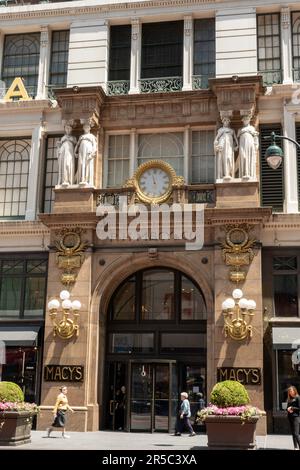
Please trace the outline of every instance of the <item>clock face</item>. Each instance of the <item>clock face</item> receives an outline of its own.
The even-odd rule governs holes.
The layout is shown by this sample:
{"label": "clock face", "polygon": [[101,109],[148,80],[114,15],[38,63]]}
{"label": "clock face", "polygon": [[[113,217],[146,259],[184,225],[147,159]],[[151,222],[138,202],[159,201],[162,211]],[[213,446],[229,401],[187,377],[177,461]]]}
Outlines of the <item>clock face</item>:
{"label": "clock face", "polygon": [[169,192],[171,184],[171,178],[169,174],[163,169],[158,167],[152,167],[154,168],[149,168],[142,172],[139,179],[139,185],[140,189],[146,197],[151,198],[155,198],[160,197]]}

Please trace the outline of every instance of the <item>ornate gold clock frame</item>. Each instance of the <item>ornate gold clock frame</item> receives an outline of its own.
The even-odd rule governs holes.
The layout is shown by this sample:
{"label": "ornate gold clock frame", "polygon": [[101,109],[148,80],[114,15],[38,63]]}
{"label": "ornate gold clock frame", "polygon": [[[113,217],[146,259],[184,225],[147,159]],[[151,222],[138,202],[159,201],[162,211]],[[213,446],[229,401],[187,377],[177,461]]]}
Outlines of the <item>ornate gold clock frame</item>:
{"label": "ornate gold clock frame", "polygon": [[[174,188],[182,187],[185,184],[183,176],[177,176],[175,171],[171,165],[161,160],[151,160],[144,163],[138,167],[132,178],[131,178],[125,183],[124,187],[129,188],[133,188],[139,200],[145,203],[150,204],[159,204],[167,201],[170,197]],[[148,170],[153,168],[157,168],[162,170],[167,173],[169,177],[170,183],[167,189],[163,195],[157,197],[153,196],[149,196],[144,193],[140,186],[140,179],[143,173]]]}

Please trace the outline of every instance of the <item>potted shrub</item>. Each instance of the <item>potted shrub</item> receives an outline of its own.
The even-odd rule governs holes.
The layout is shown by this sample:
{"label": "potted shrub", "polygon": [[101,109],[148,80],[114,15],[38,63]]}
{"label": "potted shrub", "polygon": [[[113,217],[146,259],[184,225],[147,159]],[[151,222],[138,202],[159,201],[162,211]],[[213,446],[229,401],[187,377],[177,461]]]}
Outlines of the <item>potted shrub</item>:
{"label": "potted shrub", "polygon": [[259,418],[264,412],[255,407],[249,405],[249,396],[247,391],[241,383],[229,380],[218,383],[214,386],[210,396],[210,405],[197,413],[197,421],[205,422],[208,439],[208,447],[216,449],[254,449],[256,446],[255,437],[256,425]]}
{"label": "potted shrub", "polygon": [[0,446],[14,446],[31,442],[31,429],[33,416],[37,414],[38,408],[36,404],[24,402],[24,396],[20,387],[16,384],[12,382],[0,382]]}

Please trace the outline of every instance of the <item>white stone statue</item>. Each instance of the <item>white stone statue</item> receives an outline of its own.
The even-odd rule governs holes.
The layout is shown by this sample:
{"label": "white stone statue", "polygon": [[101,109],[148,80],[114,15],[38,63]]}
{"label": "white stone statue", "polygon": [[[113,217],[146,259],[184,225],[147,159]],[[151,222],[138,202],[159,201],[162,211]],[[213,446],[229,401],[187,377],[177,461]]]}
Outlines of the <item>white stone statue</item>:
{"label": "white stone statue", "polygon": [[74,155],[74,151],[76,143],[76,138],[71,135],[72,130],[72,126],[69,124],[65,124],[65,135],[61,138],[57,144],[58,171],[58,185],[65,187],[74,184],[74,162],[75,158]]}
{"label": "white stone statue", "polygon": [[239,145],[239,159],[240,177],[246,180],[251,179],[256,179],[256,163],[257,153],[259,146],[258,136],[259,134],[252,125],[250,125],[251,116],[244,116],[242,119],[244,126],[238,131]]}
{"label": "white stone statue", "polygon": [[90,124],[86,123],[83,126],[84,134],[80,136],[75,149],[75,154],[78,158],[77,181],[79,185],[84,186],[94,186],[94,162],[97,152],[97,141],[95,136],[90,132],[91,128]]}
{"label": "white stone statue", "polygon": [[222,119],[223,126],[217,130],[217,134],[214,141],[214,147],[217,163],[217,179],[229,180],[234,177],[234,152],[238,147],[238,143],[236,135],[234,130],[230,128],[230,120],[227,116]]}

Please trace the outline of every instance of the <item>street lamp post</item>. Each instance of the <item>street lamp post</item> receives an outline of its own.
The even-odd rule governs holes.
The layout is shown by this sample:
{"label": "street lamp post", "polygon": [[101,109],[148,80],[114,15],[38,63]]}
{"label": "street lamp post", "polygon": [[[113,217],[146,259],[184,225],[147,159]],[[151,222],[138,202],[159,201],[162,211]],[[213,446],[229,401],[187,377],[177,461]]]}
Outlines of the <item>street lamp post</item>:
{"label": "street lamp post", "polygon": [[265,160],[266,158],[267,163],[271,168],[275,170],[276,169],[281,165],[284,155],[282,150],[276,143],[276,139],[287,140],[293,143],[299,148],[300,148],[300,144],[296,141],[295,140],[285,136],[277,135],[273,131],[270,136],[265,136],[264,139],[272,140],[272,141],[271,145],[267,148],[265,155]]}

